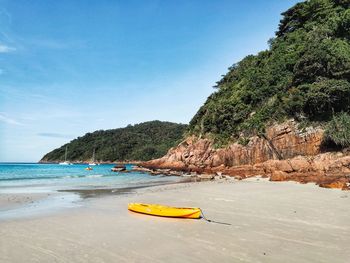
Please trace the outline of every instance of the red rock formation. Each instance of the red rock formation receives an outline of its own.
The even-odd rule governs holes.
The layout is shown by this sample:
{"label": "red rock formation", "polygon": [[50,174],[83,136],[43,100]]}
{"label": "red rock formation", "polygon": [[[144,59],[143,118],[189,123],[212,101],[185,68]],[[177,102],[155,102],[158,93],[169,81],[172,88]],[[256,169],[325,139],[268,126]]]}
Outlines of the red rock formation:
{"label": "red rock formation", "polygon": [[252,137],[246,146],[234,143],[225,148],[215,149],[212,142],[208,139],[199,139],[195,137],[190,137],[176,147],[169,150],[167,154],[161,158],[143,163],[142,165],[147,168],[168,169],[183,171],[205,173],[210,173],[221,172],[226,175],[237,176],[244,178],[257,175],[269,176],[271,181],[282,181],[291,180],[303,183],[314,182],[324,187],[348,189],[350,181],[350,156],[345,156],[341,153],[325,153],[321,154],[321,146],[323,135],[323,130],[319,128],[307,128],[303,130],[298,129],[296,121],[290,120],[284,123],[269,127],[264,138],[258,137]]}

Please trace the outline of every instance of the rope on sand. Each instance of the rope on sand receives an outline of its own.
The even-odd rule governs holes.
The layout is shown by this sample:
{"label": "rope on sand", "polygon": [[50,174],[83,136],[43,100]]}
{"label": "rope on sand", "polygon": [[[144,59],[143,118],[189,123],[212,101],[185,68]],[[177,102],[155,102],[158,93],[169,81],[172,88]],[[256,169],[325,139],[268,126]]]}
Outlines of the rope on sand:
{"label": "rope on sand", "polygon": [[212,220],[206,218],[202,210],[203,209],[200,209],[201,213],[201,217],[206,221],[212,223],[227,225],[231,225],[230,223],[220,222]]}

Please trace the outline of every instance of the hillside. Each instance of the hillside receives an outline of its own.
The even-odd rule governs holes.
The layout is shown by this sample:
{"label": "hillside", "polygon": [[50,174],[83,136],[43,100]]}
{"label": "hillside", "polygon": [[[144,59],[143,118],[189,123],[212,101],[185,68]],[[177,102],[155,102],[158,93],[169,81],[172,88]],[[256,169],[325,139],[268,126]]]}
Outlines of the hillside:
{"label": "hillside", "polygon": [[174,146],[180,142],[187,125],[168,122],[155,121],[151,121],[129,126],[122,128],[96,131],[92,133],[88,133],[48,153],[42,158],[41,162],[56,162],[64,160],[65,151],[66,145],[68,148],[67,159],[71,161],[87,161],[91,159],[94,148],[97,161],[115,161],[138,160],[148,160],[159,157],[165,154],[169,148]]}
{"label": "hillside", "polygon": [[187,137],[180,145],[169,150],[167,154],[161,158],[143,163],[144,167],[152,169],[169,169],[181,172],[193,172],[234,176],[240,179],[257,175],[268,177],[273,181],[285,181],[292,180],[304,183],[315,182],[321,186],[350,189],[350,20],[350,0],[309,0],[297,4],[283,13],[275,38],[269,40],[269,49],[247,57],[230,67],[228,72],[217,83],[215,92],[211,94],[190,122]]}
{"label": "hillside", "polygon": [[350,132],[345,133],[350,127],[350,9],[350,0],[311,0],[299,3],[283,13],[275,38],[268,40],[270,48],[255,55],[249,55],[239,62],[230,67],[228,71],[216,85],[217,90],[211,95],[190,122],[190,133],[202,137],[213,138],[219,146],[236,141],[246,144],[251,136],[263,134],[267,126],[274,122],[282,122],[289,118],[293,118],[306,125],[315,124],[322,124],[327,130],[327,123],[330,131],[326,133],[327,139],[341,146],[350,146]]}

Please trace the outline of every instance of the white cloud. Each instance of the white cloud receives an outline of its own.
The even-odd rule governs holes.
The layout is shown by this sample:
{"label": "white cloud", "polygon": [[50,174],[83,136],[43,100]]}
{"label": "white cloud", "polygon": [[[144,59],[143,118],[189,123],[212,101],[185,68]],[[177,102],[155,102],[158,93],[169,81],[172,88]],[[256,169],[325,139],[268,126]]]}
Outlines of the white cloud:
{"label": "white cloud", "polygon": [[0,114],[0,122],[3,122],[8,124],[17,125],[23,125],[23,124],[14,119],[11,118],[6,116],[5,114],[1,113]]}
{"label": "white cloud", "polygon": [[0,53],[8,53],[16,50],[16,48],[7,46],[8,45],[0,44]]}
{"label": "white cloud", "polygon": [[42,133],[37,133],[38,136],[44,137],[59,138],[68,138],[68,139],[73,137],[72,135],[57,133],[44,132]]}
{"label": "white cloud", "polygon": [[70,39],[62,40],[43,38],[24,38],[18,37],[17,39],[27,46],[31,46],[39,48],[50,49],[55,49],[60,50],[64,49],[77,48],[81,48],[86,47],[86,43],[83,41],[76,39]]}

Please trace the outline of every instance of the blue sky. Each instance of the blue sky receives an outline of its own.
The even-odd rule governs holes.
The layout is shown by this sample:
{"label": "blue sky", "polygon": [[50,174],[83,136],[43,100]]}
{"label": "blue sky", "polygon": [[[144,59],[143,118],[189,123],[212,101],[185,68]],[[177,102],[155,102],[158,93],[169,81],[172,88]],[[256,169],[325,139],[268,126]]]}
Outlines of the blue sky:
{"label": "blue sky", "polygon": [[267,48],[267,40],[274,35],[282,12],[299,1],[293,0],[241,0],[195,1],[187,0],[107,1],[35,0],[29,1],[15,0],[0,0],[0,161],[37,161],[47,152],[77,137],[94,130],[115,128],[155,119],[187,123],[213,91],[212,87],[229,66],[246,56]]}

